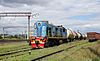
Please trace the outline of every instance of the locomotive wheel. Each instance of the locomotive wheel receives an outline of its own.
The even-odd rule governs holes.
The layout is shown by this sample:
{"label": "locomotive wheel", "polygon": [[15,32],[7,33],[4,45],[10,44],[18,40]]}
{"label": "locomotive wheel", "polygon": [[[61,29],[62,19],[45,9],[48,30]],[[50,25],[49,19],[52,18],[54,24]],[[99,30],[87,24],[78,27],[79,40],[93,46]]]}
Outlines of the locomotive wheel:
{"label": "locomotive wheel", "polygon": [[68,42],[71,42],[73,40],[70,38],[69,37]]}
{"label": "locomotive wheel", "polygon": [[49,47],[48,43],[46,42],[44,46],[45,47]]}
{"label": "locomotive wheel", "polygon": [[44,46],[47,47],[51,47],[52,45],[52,43],[49,39],[45,44]]}
{"label": "locomotive wheel", "polygon": [[89,40],[89,42],[93,42],[95,40]]}
{"label": "locomotive wheel", "polygon": [[58,45],[57,46],[60,44],[59,41],[60,40],[55,40],[54,45]]}
{"label": "locomotive wheel", "polygon": [[63,42],[63,40],[59,40],[59,44],[62,44]]}
{"label": "locomotive wheel", "polygon": [[65,38],[64,43],[68,43],[67,38],[66,40]]}

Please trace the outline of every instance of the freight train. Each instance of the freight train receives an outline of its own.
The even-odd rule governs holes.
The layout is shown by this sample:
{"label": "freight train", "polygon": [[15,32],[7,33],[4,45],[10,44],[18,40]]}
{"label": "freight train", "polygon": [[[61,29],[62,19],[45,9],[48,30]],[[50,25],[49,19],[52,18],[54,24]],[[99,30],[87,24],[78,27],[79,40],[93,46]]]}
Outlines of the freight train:
{"label": "freight train", "polygon": [[100,40],[100,33],[94,32],[87,32],[87,37],[90,43],[91,42],[96,41],[96,40]]}
{"label": "freight train", "polygon": [[52,24],[49,24],[48,21],[38,21],[34,23],[33,33],[30,37],[30,41],[29,44],[30,44],[32,48],[42,48],[51,46],[56,45],[58,45],[65,42],[69,42],[70,40],[70,42],[76,40],[76,39],[80,39],[80,41],[83,37],[81,33],[79,32],[72,31],[71,29],[67,29],[62,26],[63,25],[59,26],[56,26]]}

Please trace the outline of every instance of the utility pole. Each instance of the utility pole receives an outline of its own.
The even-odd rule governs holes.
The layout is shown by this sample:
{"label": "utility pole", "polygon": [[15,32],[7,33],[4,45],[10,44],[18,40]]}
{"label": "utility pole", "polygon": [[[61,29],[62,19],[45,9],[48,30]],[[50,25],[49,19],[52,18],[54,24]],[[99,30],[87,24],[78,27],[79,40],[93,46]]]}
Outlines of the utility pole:
{"label": "utility pole", "polygon": [[[28,27],[27,25],[28,29],[27,39],[29,39],[30,33],[30,17],[32,17],[32,16],[31,12],[1,12],[0,14],[0,18],[3,17],[28,17]],[[3,40],[4,38],[4,27],[3,29]]]}
{"label": "utility pole", "polygon": [[27,25],[28,29],[28,32],[27,39],[29,39],[30,33],[30,16],[28,16],[28,27]]}
{"label": "utility pole", "polygon": [[5,38],[4,27],[3,28],[3,40]]}
{"label": "utility pole", "polygon": [[24,35],[25,33],[25,39],[27,39],[27,35],[26,31],[27,33],[26,29]]}

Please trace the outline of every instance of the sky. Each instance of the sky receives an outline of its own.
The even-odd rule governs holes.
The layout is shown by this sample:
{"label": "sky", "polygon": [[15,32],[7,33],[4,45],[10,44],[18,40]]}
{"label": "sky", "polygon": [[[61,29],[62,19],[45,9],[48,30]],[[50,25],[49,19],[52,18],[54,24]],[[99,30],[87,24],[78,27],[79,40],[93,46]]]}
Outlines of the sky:
{"label": "sky", "polygon": [[[46,20],[55,25],[62,25],[66,28],[71,28],[76,31],[78,30],[83,33],[90,32],[100,32],[100,0],[0,0],[0,12],[8,12],[10,11],[17,12],[15,11],[20,12],[24,11],[26,12],[30,12],[28,11],[32,12],[32,14],[38,13],[40,14],[31,18],[31,23],[32,25],[35,21],[42,20]],[[0,21],[0,27],[5,26],[10,26],[19,25],[19,26],[23,25],[27,26],[27,20],[26,20],[27,18],[1,18]]]}

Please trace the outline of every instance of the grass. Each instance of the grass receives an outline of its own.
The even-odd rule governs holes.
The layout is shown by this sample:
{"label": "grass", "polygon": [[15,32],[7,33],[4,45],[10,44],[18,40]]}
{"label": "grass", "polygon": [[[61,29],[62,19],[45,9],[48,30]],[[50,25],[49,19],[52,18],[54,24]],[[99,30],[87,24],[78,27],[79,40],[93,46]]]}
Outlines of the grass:
{"label": "grass", "polygon": [[30,47],[27,42],[15,42],[11,43],[8,43],[0,44],[0,54],[6,53],[11,51],[15,51],[20,50],[23,48],[29,48]]}
{"label": "grass", "polygon": [[[0,54],[5,54],[6,53],[13,52],[21,50],[23,50],[23,48],[30,48],[30,47],[27,42],[11,42],[13,43],[8,43],[0,44]],[[1,56],[0,59],[6,59],[9,57],[15,56],[19,54],[23,54],[24,52],[16,54],[12,55],[7,56],[9,55],[3,56]],[[7,61],[9,60],[5,60]],[[3,60],[1,60],[1,61],[2,61]]]}
{"label": "grass", "polygon": [[[32,50],[31,53],[31,54],[30,56],[27,50],[27,52],[23,52],[24,55],[19,56],[6,59],[2,60],[5,61],[7,61],[5,60],[10,61],[28,61],[35,58],[49,54],[53,52],[55,52],[65,48],[66,46],[66,48],[70,46],[75,45],[82,43],[86,43],[88,41],[75,41],[77,42],[73,42],[64,44],[57,46],[47,48],[41,49]],[[58,56],[60,57],[58,58],[62,58],[62,56]],[[57,55],[54,57],[58,57]],[[51,57],[50,61],[52,59]],[[53,58],[55,59],[57,58]]]}
{"label": "grass", "polygon": [[[93,51],[90,51],[90,49],[88,49],[89,47],[98,52],[97,53],[100,53],[100,44],[99,41],[93,42],[92,43],[89,43],[82,45],[81,46],[79,45],[78,46],[68,50],[68,49],[60,53],[54,54],[55,55],[50,56],[43,59],[39,61],[100,61],[100,57],[97,54],[93,53]],[[48,52],[50,53],[50,50],[49,49],[45,50],[46,52],[44,54]],[[66,47],[72,44],[68,44],[64,46],[63,47]],[[38,52],[38,55],[41,55],[43,53],[41,52],[41,54],[40,54],[40,52]],[[53,47],[53,49],[55,49],[56,51],[57,47]],[[27,59],[28,56],[25,58],[26,61],[28,61],[28,59]],[[35,53],[34,53],[33,57],[34,57]],[[82,44],[83,42],[81,42]],[[77,43],[75,43],[76,45]],[[49,50],[49,51],[46,50]],[[53,50],[51,49],[53,51]],[[84,42],[85,43],[85,42]],[[61,46],[62,46],[62,45]],[[62,47],[61,47],[62,48]],[[37,53],[36,53],[37,54]],[[37,56],[37,55],[36,55]],[[20,61],[20,60],[19,61]],[[24,61],[24,60],[23,60]]]}
{"label": "grass", "polygon": [[29,44],[25,41],[22,42],[16,42],[4,43],[0,44],[0,48],[6,48],[18,46],[23,45]]}
{"label": "grass", "polygon": [[[100,41],[95,41],[97,42],[92,42],[87,44],[81,45],[83,46],[78,46],[68,50],[67,48],[65,51],[64,51],[60,53],[55,54],[51,56],[45,58],[39,61],[100,61],[100,57],[97,55],[100,54]],[[9,58],[6,58],[8,56],[6,56],[5,55],[5,59],[1,60],[2,61],[30,61],[30,60],[38,57],[43,56],[56,51],[63,49],[66,47],[66,48],[70,46],[80,44],[88,42],[86,41],[77,41],[75,42],[67,43],[57,46],[47,48],[41,49],[39,49],[31,50],[31,54],[30,56],[28,51],[24,52],[23,52],[9,56]],[[21,43],[23,44],[15,45],[16,44],[10,45],[8,43],[8,46],[2,46],[2,48],[8,48],[8,47],[13,49],[14,48],[18,46],[20,46],[25,44],[25,45],[28,43],[24,44],[26,43]],[[25,55],[17,56],[15,55],[19,55],[17,54],[23,54]],[[93,49],[93,50],[92,52],[89,48]],[[22,48],[24,46],[20,47]],[[94,54],[97,53],[99,54]]]}
{"label": "grass", "polygon": [[[70,50],[70,52],[66,51],[68,52],[63,52],[67,54],[65,54],[66,58],[65,56],[62,60],[63,61],[67,61],[65,60],[70,61],[100,61],[100,56],[99,56],[92,51],[91,52],[89,48],[88,50],[88,47],[93,49],[94,50],[99,54],[100,54],[100,43],[97,42],[99,41],[95,42],[94,42],[85,46],[84,46],[78,50],[74,53],[72,55],[72,51],[75,51],[75,49],[77,49],[76,47],[74,50]],[[66,56],[68,53],[70,55]],[[97,46],[98,46],[98,47],[97,48]],[[60,61],[61,61],[61,60],[60,59]]]}
{"label": "grass", "polygon": [[[27,40],[27,38],[23,37],[5,37],[4,40]],[[0,40],[3,40],[3,38],[0,38]]]}
{"label": "grass", "polygon": [[75,47],[69,50],[69,49],[66,50],[60,53],[55,54],[44,59],[41,61],[64,61],[61,59],[65,59],[66,57],[70,59],[67,59],[67,61],[74,61],[74,59],[72,59],[69,55],[74,53],[71,52],[76,52],[74,51],[80,48],[81,47],[77,45],[77,47]]}

